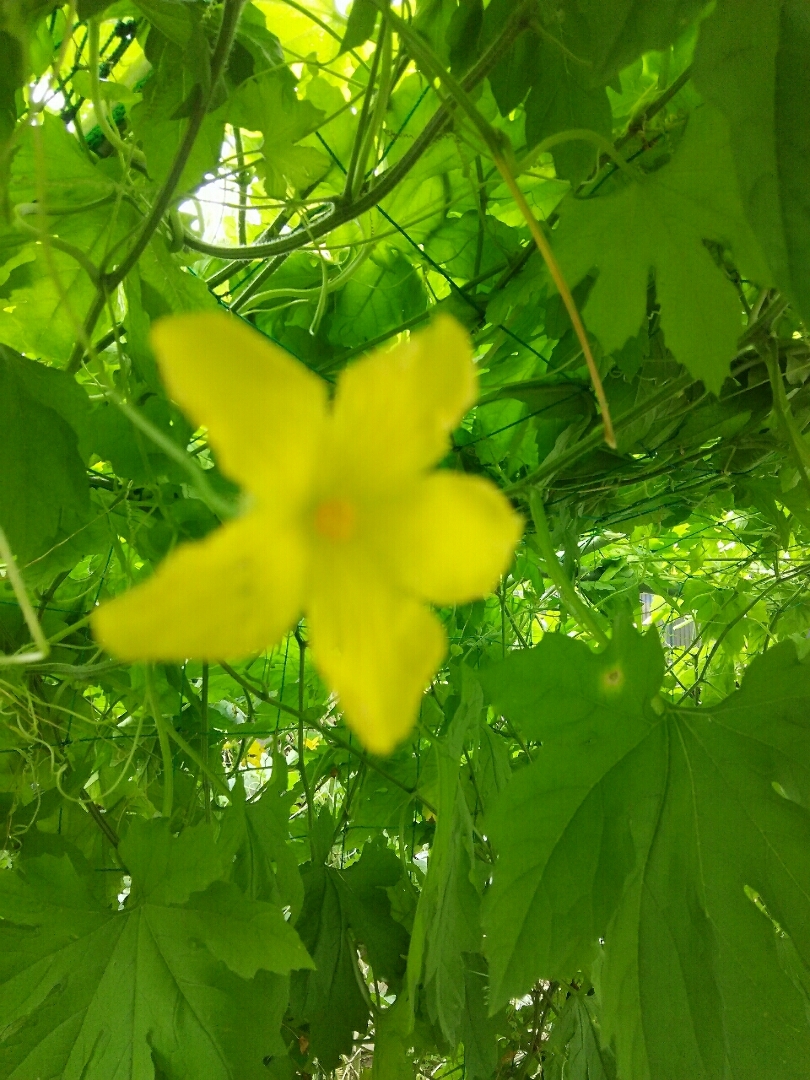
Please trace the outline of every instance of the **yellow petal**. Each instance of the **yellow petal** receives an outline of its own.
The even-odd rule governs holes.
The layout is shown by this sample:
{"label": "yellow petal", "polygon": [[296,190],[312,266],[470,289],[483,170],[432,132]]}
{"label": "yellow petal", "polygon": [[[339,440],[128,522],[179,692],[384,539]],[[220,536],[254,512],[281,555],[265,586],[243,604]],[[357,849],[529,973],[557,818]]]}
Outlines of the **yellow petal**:
{"label": "yellow petal", "polygon": [[257,740],[253,740],[245,755],[245,760],[251,765],[257,768],[261,766],[262,758],[265,748],[263,744]]}
{"label": "yellow petal", "polygon": [[303,365],[240,320],[219,311],[178,315],[158,320],[152,330],[151,339],[165,384],[172,397],[198,424],[206,426],[223,470],[256,495],[271,493],[276,501],[297,497],[309,484],[326,409],[326,384]]}
{"label": "yellow petal", "polygon": [[170,554],[148,580],[100,607],[91,620],[96,638],[106,650],[123,660],[181,661],[187,658],[210,660],[237,658],[259,652],[278,641],[300,613],[305,554],[302,540],[291,530],[282,530],[257,514],[249,514],[218,529],[203,540],[182,545]]}
{"label": "yellow petal", "polygon": [[346,721],[368,750],[381,755],[390,753],[411,730],[417,718],[422,693],[439,666],[447,648],[443,628],[434,615],[416,601],[391,589],[379,576],[352,560],[337,561],[331,566],[320,567],[306,614],[313,659],[317,668],[329,688],[337,692]]}
{"label": "yellow petal", "polygon": [[523,528],[523,521],[497,487],[487,479],[440,470],[419,481],[383,509],[374,536],[375,548],[390,567],[393,576],[412,594],[438,604],[465,603],[490,592],[509,565]]}
{"label": "yellow petal", "polygon": [[382,491],[437,462],[448,451],[449,435],[476,398],[476,375],[469,338],[458,322],[447,316],[440,316],[426,329],[389,351],[378,351],[350,365],[338,379],[331,428],[332,442],[328,458],[339,483],[365,493]]}

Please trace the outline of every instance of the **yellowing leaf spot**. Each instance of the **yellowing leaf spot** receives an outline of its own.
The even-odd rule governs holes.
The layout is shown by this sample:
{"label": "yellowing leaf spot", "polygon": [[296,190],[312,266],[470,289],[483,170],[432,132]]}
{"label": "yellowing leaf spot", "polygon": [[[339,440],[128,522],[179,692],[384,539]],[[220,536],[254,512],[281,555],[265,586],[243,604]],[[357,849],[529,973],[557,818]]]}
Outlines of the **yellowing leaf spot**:
{"label": "yellowing leaf spot", "polygon": [[601,685],[603,690],[607,693],[614,694],[618,692],[622,689],[625,679],[624,671],[620,666],[616,665],[601,674]]}

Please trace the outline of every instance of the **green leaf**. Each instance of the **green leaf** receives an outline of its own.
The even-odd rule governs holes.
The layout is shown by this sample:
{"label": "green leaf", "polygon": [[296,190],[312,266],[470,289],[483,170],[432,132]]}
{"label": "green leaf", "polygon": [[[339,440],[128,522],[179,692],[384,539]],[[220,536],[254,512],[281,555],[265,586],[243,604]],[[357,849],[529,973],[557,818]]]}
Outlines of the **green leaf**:
{"label": "green leaf", "polygon": [[[265,900],[290,906],[293,921],[297,919],[303,902],[304,890],[295,853],[289,843],[289,829],[290,797],[286,791],[280,792],[271,785],[260,800],[245,805],[245,841],[237,855],[234,871],[235,880],[250,899]],[[277,755],[274,759],[274,772],[283,773]]]}
{"label": "green leaf", "polygon": [[372,1080],[414,1080],[414,1068],[407,1054],[412,1041],[410,1037],[410,1010],[406,997],[400,994],[394,1004],[384,1010],[378,1010],[375,1014],[374,1041],[374,1055],[372,1067]]}
{"label": "green leaf", "polygon": [[427,299],[424,288],[415,267],[395,247],[387,247],[383,250],[377,249],[363,264],[340,291],[329,333],[330,341],[338,345],[353,346],[372,339],[427,309]]}
{"label": "green leaf", "polygon": [[[619,836],[609,832],[603,842],[613,842],[612,856],[591,896],[590,889],[599,866],[600,845],[595,839],[612,821],[600,806],[586,802],[581,815],[577,810],[601,771],[627,746],[632,747],[646,729],[649,704],[660,685],[664,663],[655,631],[643,638],[625,634],[599,656],[582,643],[557,634],[545,634],[539,647],[518,653],[482,673],[482,681],[495,706],[517,723],[525,738],[544,742],[535,765],[516,774],[490,815],[487,827],[499,855],[497,870],[483,906],[493,1003],[498,1005],[529,988],[539,974],[551,978],[587,966],[595,957],[600,931],[615,904],[633,856],[620,841],[621,819],[615,819]],[[567,858],[574,843],[579,854],[576,872],[586,896],[579,898],[568,880]],[[612,740],[594,740],[594,753],[587,759],[581,756],[581,744],[591,731],[598,732],[604,727],[615,733]],[[565,923],[565,932],[553,933],[558,912],[570,907],[580,916]],[[554,802],[554,813],[536,813],[537,803]],[[571,758],[578,760],[579,768],[572,776]],[[561,786],[565,779],[571,784],[567,797]]]}
{"label": "green leaf", "polygon": [[[536,56],[531,89],[525,104],[527,146],[533,147],[549,136],[574,129],[587,129],[609,138],[612,128],[611,108],[605,87],[590,85],[588,68],[571,62],[552,42],[544,41],[539,44],[539,56]],[[599,150],[592,143],[578,139],[559,144],[552,149],[556,172],[559,177],[570,181],[575,186],[595,170]]]}
{"label": "green leaf", "polygon": [[37,40],[37,22],[57,7],[56,0],[6,0],[0,9],[0,56],[2,60],[0,67],[0,219],[8,220],[10,208],[8,192],[9,171],[12,159],[19,150],[19,142],[15,143],[15,130],[18,112],[17,105],[24,103],[19,93],[34,68],[34,74],[41,75],[51,59],[47,54],[41,68],[35,59]]}
{"label": "green leaf", "polygon": [[468,668],[463,668],[461,699],[445,739],[435,747],[438,765],[438,823],[430,854],[427,876],[420,895],[414,922],[408,959],[408,984],[410,999],[415,1002],[420,984],[426,996],[428,1014],[436,1022],[451,1045],[457,1044],[465,1003],[465,952],[474,953],[480,950],[480,900],[472,880],[473,862],[472,821],[459,780],[461,755],[469,728],[477,723],[482,707],[481,687]]}
{"label": "green leaf", "polygon": [[[99,84],[99,93],[102,100],[109,102],[135,103],[140,101],[140,94],[135,92],[123,84],[108,80],[100,79]],[[76,72],[73,77],[73,84],[78,93],[89,99],[92,95],[92,84],[89,71],[83,69]]]}
{"label": "green leaf", "polygon": [[555,1019],[548,1045],[550,1061],[544,1068],[544,1076],[549,1080],[616,1080],[616,1070],[614,1057],[611,1051],[602,1044],[600,1028],[595,1015],[595,997],[579,992],[571,992],[559,1017]]}
{"label": "green leaf", "polygon": [[73,382],[69,377],[47,369],[29,370],[39,366],[0,345],[0,455],[3,465],[0,471],[0,522],[18,559],[23,563],[41,555],[59,539],[85,524],[90,507],[88,482],[79,452],[77,434],[62,416],[67,399],[72,396],[65,384]]}
{"label": "green leaf", "polygon": [[246,899],[235,885],[223,882],[214,882],[205,892],[197,894],[188,902],[187,909],[195,913],[210,952],[244,979],[251,979],[260,969],[286,975],[292,969],[313,968],[313,964],[293,927],[285,920],[280,909],[265,902]]}
{"label": "green leaf", "polygon": [[177,3],[170,0],[134,0],[135,5],[156,29],[168,39],[181,47],[188,43],[199,21],[199,12],[202,6],[194,0]]}
{"label": "green leaf", "polygon": [[768,272],[743,213],[733,173],[726,126],[720,115],[706,108],[695,112],[673,161],[638,181],[630,181],[618,193],[579,201],[571,199],[563,206],[553,244],[564,276],[572,287],[597,267],[600,273],[582,312],[587,327],[595,334],[606,353],[616,351],[637,333],[646,312],[648,275],[654,270],[657,297],[661,307],[661,322],[668,347],[694,377],[702,379],[710,391],[719,392],[743,329],[741,305],[734,287],[714,262],[703,240],[714,240],[730,249],[741,271],[757,282],[767,282]]}
{"label": "green leaf", "polygon": [[[245,66],[244,74],[245,78],[258,74],[263,71],[276,70],[284,66],[284,52],[278,37],[267,28],[264,12],[252,3],[247,3],[242,10],[229,63],[228,73],[229,79],[237,85],[244,79],[235,80],[234,62],[241,46],[251,58],[250,70]],[[241,68],[238,74],[242,74]]]}
{"label": "green leaf", "polygon": [[438,56],[444,61],[448,58],[448,30],[457,9],[457,0],[418,0],[413,21],[413,28],[426,39]]}
{"label": "green leaf", "polygon": [[93,164],[74,136],[69,133],[60,119],[47,111],[43,114],[42,125],[35,129],[29,127],[22,135],[19,149],[14,157],[8,196],[14,204],[39,201],[41,190],[47,192],[47,207],[49,212],[57,212],[62,208],[76,209],[112,195],[115,189],[114,181],[100,168]]}
{"label": "green leaf", "polygon": [[810,13],[802,0],[753,0],[743,3],[733,0],[722,0],[702,26],[694,61],[694,80],[708,101],[720,108],[729,122],[734,165],[745,211],[767,257],[777,285],[792,297],[805,320],[810,319],[810,198],[804,178],[810,167],[810,71],[806,62],[810,43]]}
{"label": "green leaf", "polygon": [[[550,122],[562,123],[566,114],[586,120],[588,116],[608,124],[606,135],[610,133],[610,112],[604,87],[616,78],[617,73],[648,51],[666,49],[704,6],[703,0],[658,0],[654,5],[641,0],[563,0],[553,5],[541,5],[537,18],[540,28],[522,32],[493,69],[490,80],[501,114],[507,116],[524,98],[532,86],[543,89],[536,104],[527,103],[527,125],[540,123],[547,109]],[[515,0],[492,0],[484,15],[484,40],[491,40],[516,6]],[[554,128],[560,131],[578,127],[593,127],[592,123],[571,123]],[[535,113],[535,121],[530,120],[530,111]]]}
{"label": "green leaf", "polygon": [[[153,483],[162,478],[181,483],[187,480],[187,474],[175,460],[169,457],[143,432],[134,426],[129,418],[112,403],[104,402],[94,412],[92,418],[92,446],[102,460],[111,462],[117,475],[145,484]],[[164,397],[150,394],[139,409],[146,419],[183,450],[187,447],[192,431],[184,415]]]}
{"label": "green leaf", "polygon": [[168,250],[162,238],[154,238],[137,264],[141,280],[144,306],[152,319],[165,314],[202,310],[215,310],[220,305],[209,290],[204,280],[189,269],[181,266]]}
{"label": "green leaf", "polygon": [[397,829],[404,813],[413,800],[412,790],[417,786],[419,766],[415,757],[413,743],[407,742],[386,760],[386,774],[399,783],[392,782],[371,769],[367,771],[355,797],[353,819],[356,828],[367,828],[370,836],[381,825],[392,830]]}
{"label": "green leaf", "polygon": [[493,267],[506,264],[519,248],[517,231],[492,216],[485,216],[483,223],[479,212],[470,210],[457,217],[448,217],[438,229],[432,233],[425,245],[426,253],[454,278],[469,279]]}
{"label": "green leaf", "polygon": [[609,648],[596,655],[570,639],[546,635],[540,645],[493,668],[485,678],[496,705],[543,743],[533,764],[516,775],[490,817],[488,829],[500,856],[485,904],[486,943],[492,979],[491,1008],[528,989],[538,977],[568,979],[574,971],[593,969],[599,980],[605,1033],[616,1045],[618,1074],[646,1080],[712,1080],[726,1072],[743,1080],[759,1078],[764,1054],[781,1077],[799,1080],[806,1068],[810,1044],[804,997],[780,961],[779,936],[788,934],[803,964],[810,956],[810,770],[807,765],[809,746],[810,667],[799,662],[790,642],[773,649],[752,664],[739,691],[713,709],[675,709],[652,697],[662,672],[662,656],[654,632],[642,638],[620,626]]}
{"label": "green leaf", "polygon": [[230,122],[252,131],[261,131],[264,137],[263,150],[265,172],[264,186],[268,196],[284,197],[289,186],[297,191],[308,186],[328,171],[330,163],[325,154],[311,147],[301,147],[293,145],[317,128],[325,115],[309,101],[298,99],[289,84],[287,69],[282,72],[268,71],[244,83],[236,92],[226,108]]}
{"label": "green leaf", "polygon": [[126,301],[126,313],[124,317],[127,351],[131,360],[134,373],[154,393],[161,393],[161,383],[158,375],[156,363],[149,340],[151,320],[145,308],[143,300],[144,290],[138,268],[128,274],[123,284]]}
{"label": "green leaf", "polygon": [[23,68],[23,51],[19,39],[0,28],[0,54],[5,59],[0,69],[0,214],[5,220],[9,216],[8,193],[7,189],[11,160],[14,150],[12,139],[17,121],[16,93],[26,77]]}
{"label": "green leaf", "polygon": [[355,1031],[365,1032],[368,1022],[368,1005],[359,988],[353,946],[347,935],[348,925],[333,871],[326,867],[320,867],[304,873],[305,898],[301,914],[296,926],[304,944],[315,963],[316,971],[293,976],[291,991],[292,1013],[308,1023],[311,1052],[325,1070],[333,1068],[339,1063],[341,1055],[351,1053]]}
{"label": "green leaf", "polygon": [[[531,87],[536,73],[535,62],[542,45],[536,34],[525,29],[517,37],[503,56],[494,66],[489,77],[490,86],[501,115],[506,117],[523,101]],[[493,0],[484,11],[483,36],[485,40],[496,33],[514,7],[512,0]]]}
{"label": "green leaf", "polygon": [[341,53],[351,50],[364,43],[373,35],[378,13],[378,9],[372,0],[353,0],[340,50]]}
{"label": "green leaf", "polygon": [[[132,826],[120,849],[132,876],[132,894],[120,910],[111,910],[92,893],[93,878],[81,878],[66,857],[45,856],[24,862],[20,872],[0,875],[0,936],[3,940],[0,1003],[7,1033],[0,1049],[0,1065],[9,1080],[38,1076],[80,1080],[105,1080],[112,1075],[128,1080],[152,1080],[157,1071],[166,1080],[203,1076],[221,1080],[265,1076],[263,1059],[269,1051],[284,1052],[278,1031],[286,1000],[286,979],[265,973],[268,966],[283,972],[307,956],[276,908],[244,900],[237,889],[213,879],[222,862],[208,830],[192,830],[188,840],[171,838],[164,820]],[[232,973],[265,970],[249,981]],[[211,884],[206,892],[192,892],[202,881]]]}
{"label": "green leaf", "polygon": [[154,903],[163,904],[184,904],[194,892],[201,891],[227,875],[233,859],[233,846],[227,843],[216,843],[212,825],[201,824],[185,830],[177,837],[171,837],[167,822],[157,819],[148,823],[136,820],[131,826],[123,842],[122,856],[135,881],[136,893]]}
{"label": "green leaf", "polygon": [[[129,203],[111,204],[116,182],[100,167],[96,167],[58,118],[46,112],[41,126],[23,128],[12,165],[9,186],[10,201],[18,207],[25,224],[36,230],[46,227],[48,233],[79,250],[89,262],[98,265],[113,245],[119,244],[133,230],[140,218]],[[70,354],[81,331],[84,316],[95,295],[95,283],[77,259],[52,243],[48,253],[33,231],[20,229],[17,235],[32,244],[24,258],[19,251],[0,271],[0,340],[20,351],[62,364]],[[32,206],[44,202],[47,212],[44,221]],[[13,234],[9,230],[2,248],[9,250]]]}
{"label": "green leaf", "polygon": [[125,325],[127,336],[127,349],[137,373],[151,391],[162,394],[162,387],[149,340],[150,325],[155,319],[169,314],[200,310],[215,310],[218,306],[217,300],[207,287],[205,281],[190,269],[183,267],[167,248],[163,238],[154,237],[141,257],[136,268],[128,275],[124,283],[127,306]]}
{"label": "green leaf", "polygon": [[[144,149],[150,179],[160,184],[167,176],[183,140],[186,128],[185,118],[196,94],[201,92],[208,64],[208,48],[202,29],[197,27],[189,38],[191,45],[157,35],[154,45],[151,32],[147,41],[147,55],[154,68],[143,88],[143,101],[132,109],[130,116],[132,130]],[[206,175],[215,173],[220,156],[224,132],[224,120],[222,110],[206,113],[177,185],[177,194],[190,192],[197,188]],[[185,11],[190,5],[166,4],[173,12]]]}
{"label": "green leaf", "polygon": [[104,11],[107,7],[111,6],[110,0],[79,0],[77,9],[80,21],[84,21]]}
{"label": "green leaf", "polygon": [[446,33],[446,40],[451,69],[454,74],[463,73],[470,67],[479,50],[481,33],[484,21],[484,8],[482,0],[460,0],[450,19]]}
{"label": "green leaf", "polygon": [[475,953],[465,955],[464,981],[465,985],[465,1001],[461,1019],[460,1034],[464,1047],[464,1057],[465,1075],[468,1080],[490,1080],[497,1071],[499,1056],[497,1037],[503,1025],[504,1014],[488,1015],[488,994],[489,986],[486,960],[482,955]]}
{"label": "green leaf", "polygon": [[[48,259],[39,245],[34,259],[16,268],[0,291],[0,341],[23,353],[60,365],[65,365],[75,346],[83,315],[93,298],[95,290],[85,271],[69,254],[52,249]],[[77,216],[60,230],[62,238],[72,243],[78,240],[81,246],[92,248],[105,238],[106,224],[97,219],[97,229]]]}
{"label": "green leaf", "polygon": [[366,957],[376,976],[383,979],[391,989],[397,989],[405,971],[408,937],[403,927],[391,919],[390,902],[387,891],[398,883],[402,873],[402,866],[396,855],[381,839],[365,845],[360,859],[345,870],[337,872],[337,884],[348,923],[358,941],[364,945]]}
{"label": "green leaf", "polygon": [[71,427],[78,437],[78,447],[81,458],[85,461],[92,455],[91,436],[91,419],[93,406],[85,390],[68,374],[42,364],[17,356],[9,349],[0,347],[0,351],[13,366],[17,377],[30,395],[40,404],[53,410]]}
{"label": "green leaf", "polygon": [[[592,84],[597,85],[606,84],[620,71],[637,58],[652,50],[664,50],[682,34],[686,28],[705,7],[703,0],[658,0],[653,4],[640,0],[564,0],[561,4],[548,10],[546,26],[576,57],[587,62]],[[577,63],[569,56],[569,63]]]}
{"label": "green leaf", "polygon": [[369,1004],[359,985],[360,976],[356,951],[357,943],[362,943],[375,976],[396,989],[404,971],[407,935],[403,927],[391,918],[387,888],[394,886],[401,876],[401,867],[395,855],[382,842],[365,846],[359,861],[342,871],[328,866],[311,867],[304,871],[305,901],[296,926],[317,970],[294,976],[292,1004],[295,1016],[309,1023],[311,1053],[326,1070],[335,1068],[342,1054],[350,1054],[355,1031],[365,1033],[369,1017]]}

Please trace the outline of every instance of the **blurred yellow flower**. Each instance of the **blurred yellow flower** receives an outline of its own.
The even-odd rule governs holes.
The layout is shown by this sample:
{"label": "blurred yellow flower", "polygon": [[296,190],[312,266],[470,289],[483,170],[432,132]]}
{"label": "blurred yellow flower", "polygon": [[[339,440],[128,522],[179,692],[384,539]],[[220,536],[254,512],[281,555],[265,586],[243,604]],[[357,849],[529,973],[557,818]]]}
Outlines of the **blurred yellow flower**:
{"label": "blurred yellow flower", "polygon": [[246,752],[245,757],[246,762],[251,766],[257,768],[261,767],[263,754],[265,749],[264,745],[257,740],[253,740]]}
{"label": "blurred yellow flower", "polygon": [[251,498],[246,512],[200,541],[181,545],[165,559],[149,580],[100,607],[92,620],[99,643],[123,660],[216,660],[251,655],[277,642],[304,611],[314,663],[325,681],[339,696],[345,719],[370,751],[388,754],[413,726],[422,692],[446,655],[444,628],[425,603],[465,603],[490,591],[509,564],[523,524],[501,492],[484,478],[430,469],[449,449],[449,435],[476,397],[476,374],[468,338],[456,321],[444,316],[405,343],[354,362],[341,373],[331,403],[323,380],[244,324],[222,312],[167,317],[153,326],[152,342],[168,392],[197,424],[205,425],[223,471],[239,483]]}

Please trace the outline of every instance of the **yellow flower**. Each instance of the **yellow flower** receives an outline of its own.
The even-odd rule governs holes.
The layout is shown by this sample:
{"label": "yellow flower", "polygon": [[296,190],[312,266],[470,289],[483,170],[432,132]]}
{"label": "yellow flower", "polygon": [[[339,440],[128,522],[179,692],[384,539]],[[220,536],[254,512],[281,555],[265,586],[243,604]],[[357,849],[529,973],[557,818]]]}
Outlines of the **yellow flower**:
{"label": "yellow flower", "polygon": [[263,744],[257,740],[253,740],[245,755],[245,759],[249,765],[257,768],[261,767],[262,762],[262,758],[265,748]]}
{"label": "yellow flower", "polygon": [[523,524],[499,489],[483,478],[430,469],[448,450],[449,434],[476,398],[476,373],[467,336],[457,323],[445,316],[405,343],[354,362],[340,375],[331,404],[324,381],[240,321],[219,312],[168,317],[153,327],[152,342],[167,390],[197,424],[205,425],[223,471],[241,485],[251,498],[246,512],[200,541],[181,545],[165,559],[149,580],[99,608],[92,623],[102,646],[123,660],[215,660],[251,655],[277,642],[304,611],[314,663],[325,681],[338,695],[346,720],[371,752],[386,754],[411,730],[424,689],[447,651],[443,626],[425,604],[463,604],[491,590],[508,565]]}

